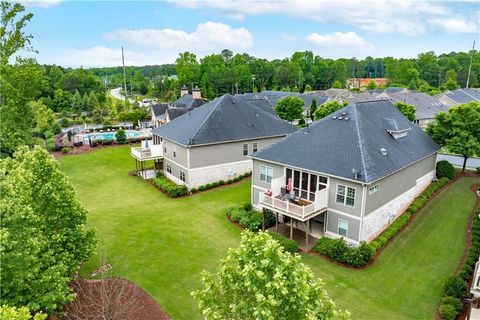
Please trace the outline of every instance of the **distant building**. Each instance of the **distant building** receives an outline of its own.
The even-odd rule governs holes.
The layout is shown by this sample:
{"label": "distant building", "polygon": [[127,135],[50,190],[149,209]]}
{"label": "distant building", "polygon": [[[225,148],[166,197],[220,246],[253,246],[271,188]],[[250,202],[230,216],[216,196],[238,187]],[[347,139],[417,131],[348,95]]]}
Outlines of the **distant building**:
{"label": "distant building", "polygon": [[385,78],[349,78],[351,79],[347,79],[347,87],[348,89],[357,88],[363,88],[367,86],[369,82],[373,80],[375,82],[376,86],[386,86],[387,84],[387,79]]}
{"label": "distant building", "polygon": [[463,89],[450,90],[442,93],[435,96],[438,100],[449,107],[457,105],[462,104],[468,103],[473,101],[480,102],[480,90],[471,88],[465,88]]}

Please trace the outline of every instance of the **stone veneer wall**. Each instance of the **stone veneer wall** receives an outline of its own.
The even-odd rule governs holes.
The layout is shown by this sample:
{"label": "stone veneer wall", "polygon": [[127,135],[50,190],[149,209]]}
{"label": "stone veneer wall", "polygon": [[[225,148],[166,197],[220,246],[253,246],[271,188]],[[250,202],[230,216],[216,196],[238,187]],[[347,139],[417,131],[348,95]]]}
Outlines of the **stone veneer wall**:
{"label": "stone veneer wall", "polygon": [[214,166],[202,167],[189,170],[189,187],[191,188],[196,187],[221,180],[227,181],[252,170],[252,160],[247,160]]}
{"label": "stone veneer wall", "polygon": [[378,209],[371,213],[364,219],[363,224],[361,238],[360,236],[361,241],[365,241],[370,242],[382,232],[394,221],[402,214],[411,203],[431,182],[435,176],[435,171],[432,171],[416,180],[416,186],[410,189]]}

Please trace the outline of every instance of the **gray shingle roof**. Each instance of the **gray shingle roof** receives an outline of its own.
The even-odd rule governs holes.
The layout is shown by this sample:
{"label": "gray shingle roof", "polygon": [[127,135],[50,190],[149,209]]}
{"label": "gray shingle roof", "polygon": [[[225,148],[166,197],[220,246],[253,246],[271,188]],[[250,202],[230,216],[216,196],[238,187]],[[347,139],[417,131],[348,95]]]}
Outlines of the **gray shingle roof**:
{"label": "gray shingle roof", "polygon": [[193,99],[193,98],[192,94],[186,94],[178,99],[172,103],[172,106],[176,108],[184,108],[188,109],[193,107],[197,107],[206,103],[203,99]]}
{"label": "gray shingle roof", "polygon": [[458,89],[449,91],[444,94],[458,104],[462,104],[471,102],[472,101],[480,101],[480,92],[476,90],[469,88],[465,88],[467,89]]}
{"label": "gray shingle roof", "polygon": [[[294,133],[253,154],[251,158],[275,162],[354,180],[353,170],[358,173],[356,181],[370,183],[394,172],[438,151],[440,147],[420,128],[410,122],[387,100],[377,100],[351,104],[301,130]],[[386,130],[395,129],[406,130],[407,136],[396,139]],[[382,155],[381,148],[386,149],[386,155]]]}
{"label": "gray shingle roof", "polygon": [[152,107],[155,117],[158,117],[164,115],[168,107],[168,105],[166,104],[156,104],[152,106]]}
{"label": "gray shingle roof", "polygon": [[448,111],[448,107],[442,103],[437,99],[425,93],[419,92],[398,92],[396,93],[387,93],[391,101],[396,102],[401,102],[409,104],[415,107],[416,109],[415,115],[417,119],[432,119],[440,112],[444,112]]}
{"label": "gray shingle roof", "polygon": [[153,133],[157,135],[184,145],[194,145],[226,142],[240,140],[246,140],[265,137],[286,135],[296,131],[297,128],[274,115],[263,110],[265,108],[255,106],[247,102],[241,100],[237,100],[232,96],[227,94],[216,99],[204,105],[178,117],[178,118],[160,127],[154,129]]}
{"label": "gray shingle roof", "polygon": [[325,102],[328,98],[328,96],[311,93],[284,92],[282,91],[263,91],[255,95],[255,98],[260,99],[267,99],[271,105],[275,107],[280,99],[289,96],[293,96],[301,98],[304,102],[305,109],[309,110],[310,109],[313,98],[316,98],[317,102],[317,106]]}

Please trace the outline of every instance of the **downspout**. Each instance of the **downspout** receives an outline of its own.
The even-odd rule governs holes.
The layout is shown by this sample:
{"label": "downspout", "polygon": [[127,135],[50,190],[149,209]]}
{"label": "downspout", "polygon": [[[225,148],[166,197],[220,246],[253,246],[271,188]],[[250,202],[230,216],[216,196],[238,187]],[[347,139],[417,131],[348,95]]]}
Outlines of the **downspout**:
{"label": "downspout", "polygon": [[366,201],[366,197],[367,191],[368,190],[367,185],[363,184],[362,183],[362,188],[363,192],[362,197],[361,214],[360,225],[359,242],[363,241],[362,237],[363,233],[363,222],[365,214]]}

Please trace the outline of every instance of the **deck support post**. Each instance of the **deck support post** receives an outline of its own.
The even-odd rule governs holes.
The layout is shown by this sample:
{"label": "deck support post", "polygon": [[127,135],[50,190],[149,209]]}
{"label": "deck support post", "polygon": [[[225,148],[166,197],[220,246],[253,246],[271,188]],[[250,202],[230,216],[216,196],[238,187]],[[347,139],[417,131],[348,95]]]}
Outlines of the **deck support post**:
{"label": "deck support post", "polygon": [[306,232],[306,244],[305,249],[308,250],[309,239],[310,223],[310,219],[308,219],[306,223],[305,234]]}
{"label": "deck support post", "polygon": [[263,208],[262,211],[262,231],[265,231],[265,208]]}
{"label": "deck support post", "polygon": [[278,232],[278,220],[279,216],[278,212],[275,212],[276,215],[275,224],[276,222],[275,227],[275,231]]}
{"label": "deck support post", "polygon": [[293,218],[290,218],[291,222],[290,220],[290,239],[293,239]]}

